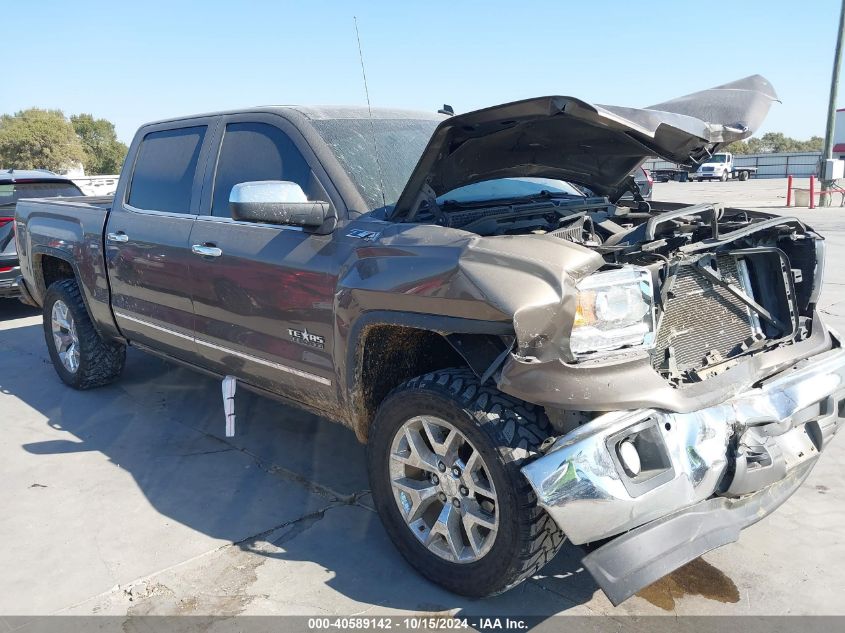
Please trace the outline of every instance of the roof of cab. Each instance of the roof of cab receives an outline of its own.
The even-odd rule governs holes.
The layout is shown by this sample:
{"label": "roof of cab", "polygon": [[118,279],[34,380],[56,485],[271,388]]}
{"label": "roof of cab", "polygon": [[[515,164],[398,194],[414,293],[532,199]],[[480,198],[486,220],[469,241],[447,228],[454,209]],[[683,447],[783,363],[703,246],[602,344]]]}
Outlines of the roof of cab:
{"label": "roof of cab", "polygon": [[298,105],[266,105],[246,108],[194,114],[162,119],[145,123],[142,127],[209,117],[255,113],[276,113],[289,118],[303,118],[310,121],[332,119],[407,119],[440,121],[449,117],[435,112],[374,107],[370,109],[365,106],[319,105],[304,106]]}

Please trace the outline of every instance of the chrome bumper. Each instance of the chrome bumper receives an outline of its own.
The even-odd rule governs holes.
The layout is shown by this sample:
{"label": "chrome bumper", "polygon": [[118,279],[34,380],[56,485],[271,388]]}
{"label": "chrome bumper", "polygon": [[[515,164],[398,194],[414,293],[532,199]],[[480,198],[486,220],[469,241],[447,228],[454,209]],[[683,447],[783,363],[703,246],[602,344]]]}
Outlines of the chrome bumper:
{"label": "chrome bumper", "polygon": [[17,297],[20,293],[20,291],[17,279],[20,273],[20,268],[17,265],[7,272],[0,273],[0,298]]}
{"label": "chrome bumper", "polygon": [[[840,413],[845,414],[845,350],[837,348],[788,367],[759,386],[716,406],[685,414],[648,409],[608,413],[558,439],[546,454],[521,468],[544,507],[571,541],[577,544],[598,541],[641,526],[713,497],[739,498],[794,477],[797,470],[807,474],[841,424]],[[633,477],[623,466],[617,448],[621,440],[639,436],[644,455],[643,472]]]}

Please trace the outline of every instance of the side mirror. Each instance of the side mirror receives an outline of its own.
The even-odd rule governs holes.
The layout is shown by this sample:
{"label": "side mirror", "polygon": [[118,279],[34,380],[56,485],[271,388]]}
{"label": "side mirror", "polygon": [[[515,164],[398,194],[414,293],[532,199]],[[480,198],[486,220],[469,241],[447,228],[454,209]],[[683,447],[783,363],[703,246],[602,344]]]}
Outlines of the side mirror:
{"label": "side mirror", "polygon": [[285,181],[255,181],[236,184],[231,191],[229,201],[232,218],[236,220],[281,225],[299,226],[311,229],[317,229],[329,223],[328,233],[333,227],[334,214],[329,203],[320,201],[308,201],[301,187],[296,183]]}

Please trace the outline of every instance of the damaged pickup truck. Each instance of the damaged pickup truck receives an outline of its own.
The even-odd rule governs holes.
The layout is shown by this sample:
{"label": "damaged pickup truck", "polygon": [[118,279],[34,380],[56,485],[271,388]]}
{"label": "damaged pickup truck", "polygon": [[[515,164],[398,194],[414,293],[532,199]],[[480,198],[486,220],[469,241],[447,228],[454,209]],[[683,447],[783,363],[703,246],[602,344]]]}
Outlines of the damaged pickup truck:
{"label": "damaged pickup truck", "polygon": [[650,155],[693,168],[727,143],[750,136],[777,97],[766,79],[756,76],[643,109],[592,105],[568,96],[529,99],[451,117],[389,110],[319,107],[267,107],[169,120],[143,126],[133,141],[114,198],[21,201],[15,212],[24,301],[43,307],[45,340],[60,379],[78,390],[104,385],[120,376],[127,344],[217,376],[234,376],[242,385],[347,425],[367,444],[372,493],[385,528],[404,557],[425,576],[458,593],[482,597],[504,591],[542,568],[565,542],[595,545],[583,562],[614,604],[710,549],[737,540],[740,530],[770,513],[800,486],[838,429],[845,399],[845,350],[816,312],[824,268],[824,239],[798,220],[709,204],[688,206],[645,202],[630,175]]}

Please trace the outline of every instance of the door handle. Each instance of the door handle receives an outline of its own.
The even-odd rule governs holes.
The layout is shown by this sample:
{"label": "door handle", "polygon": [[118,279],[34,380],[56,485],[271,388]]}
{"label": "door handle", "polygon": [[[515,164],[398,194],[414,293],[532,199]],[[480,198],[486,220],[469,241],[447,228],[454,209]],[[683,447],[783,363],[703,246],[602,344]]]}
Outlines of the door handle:
{"label": "door handle", "polygon": [[123,243],[128,242],[129,238],[123,231],[119,231],[114,233],[108,233],[107,236],[108,241],[112,242],[116,242]]}
{"label": "door handle", "polygon": [[221,249],[213,245],[203,244],[195,244],[191,246],[192,253],[197,255],[209,257],[220,257],[223,253]]}

